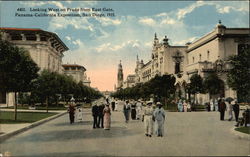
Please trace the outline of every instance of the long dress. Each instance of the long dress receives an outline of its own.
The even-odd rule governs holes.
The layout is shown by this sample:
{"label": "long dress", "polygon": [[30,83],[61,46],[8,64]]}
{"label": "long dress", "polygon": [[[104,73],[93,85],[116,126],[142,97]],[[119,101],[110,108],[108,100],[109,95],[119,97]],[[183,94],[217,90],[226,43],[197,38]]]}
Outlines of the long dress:
{"label": "long dress", "polygon": [[156,108],[153,114],[155,118],[155,129],[156,135],[161,136],[163,136],[164,132],[164,126],[165,116],[165,112],[163,108]]}
{"label": "long dress", "polygon": [[214,104],[212,100],[210,102],[210,111],[214,111]]}
{"label": "long dress", "polygon": [[185,102],[184,101],[183,106],[184,112],[187,112],[187,103]]}
{"label": "long dress", "polygon": [[229,121],[231,121],[233,118],[233,112],[232,114],[233,109],[232,104],[228,102],[226,103],[227,105],[228,113],[229,117]]}
{"label": "long dress", "polygon": [[77,120],[79,121],[83,121],[83,112],[82,108],[78,108],[77,111]]}
{"label": "long dress", "polygon": [[69,114],[70,122],[71,124],[74,123],[75,115],[74,116],[75,112],[75,107],[72,105],[70,105],[68,110]]}
{"label": "long dress", "polygon": [[136,106],[137,105],[133,104],[131,106],[131,119],[135,120],[136,118]]}
{"label": "long dress", "polygon": [[104,128],[105,130],[109,130],[111,126],[111,112],[110,108],[106,106],[103,111],[104,117]]}
{"label": "long dress", "polygon": [[183,105],[180,101],[178,104],[178,110],[179,112],[183,112]]}
{"label": "long dress", "polygon": [[141,119],[142,111],[142,106],[141,102],[137,102],[136,105],[136,119]]}
{"label": "long dress", "polygon": [[128,103],[129,104],[126,103],[123,108],[123,110],[126,122],[130,121],[129,120],[130,110],[130,104]]}

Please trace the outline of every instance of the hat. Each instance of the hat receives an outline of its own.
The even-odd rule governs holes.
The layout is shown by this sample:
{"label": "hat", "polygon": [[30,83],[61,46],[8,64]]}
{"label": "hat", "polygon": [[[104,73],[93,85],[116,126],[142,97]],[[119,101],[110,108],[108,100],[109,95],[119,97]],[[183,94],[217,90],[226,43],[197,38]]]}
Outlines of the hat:
{"label": "hat", "polygon": [[153,102],[152,101],[148,101],[147,104],[148,105],[152,105]]}
{"label": "hat", "polygon": [[163,105],[159,102],[157,102],[156,105],[158,106]]}

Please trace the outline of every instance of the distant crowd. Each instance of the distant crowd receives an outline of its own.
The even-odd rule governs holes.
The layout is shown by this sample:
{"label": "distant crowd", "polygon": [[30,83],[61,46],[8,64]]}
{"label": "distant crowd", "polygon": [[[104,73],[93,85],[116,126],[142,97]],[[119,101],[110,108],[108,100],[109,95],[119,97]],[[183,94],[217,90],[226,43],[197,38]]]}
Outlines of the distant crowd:
{"label": "distant crowd", "polygon": [[[164,133],[164,124],[167,116],[162,104],[159,102],[155,103],[152,101],[143,101],[140,99],[136,101],[134,100],[120,100],[109,98],[102,98],[92,102],[92,105],[93,129],[99,128],[103,128],[105,130],[110,130],[111,126],[111,113],[117,111],[122,111],[124,118],[125,123],[129,123],[130,119],[135,120],[141,120],[144,124],[145,136],[150,137],[154,134],[159,137],[163,137]],[[248,106],[242,113],[242,117],[239,118],[240,110],[239,104],[237,103],[237,99],[230,99],[218,98],[220,99],[210,100],[210,102],[206,104],[206,110],[210,112],[211,111],[216,111],[220,112],[220,120],[224,120],[226,110],[228,113],[229,121],[233,120],[233,111],[235,116],[236,126],[249,126],[250,122],[249,120],[250,116],[250,110]],[[73,101],[69,105],[68,113],[69,112],[70,123],[73,124],[76,118],[79,121],[83,121],[83,116],[82,107],[75,105]],[[189,103],[184,100],[179,99],[176,103],[178,112],[192,112],[194,104]]]}

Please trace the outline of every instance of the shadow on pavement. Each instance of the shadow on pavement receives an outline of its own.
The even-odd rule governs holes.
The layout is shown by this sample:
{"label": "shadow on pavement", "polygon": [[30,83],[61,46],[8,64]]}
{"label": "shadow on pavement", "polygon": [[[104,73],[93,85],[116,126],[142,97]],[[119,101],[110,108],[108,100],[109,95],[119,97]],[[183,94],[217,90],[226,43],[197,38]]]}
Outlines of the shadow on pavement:
{"label": "shadow on pavement", "polygon": [[[59,157],[63,156],[61,157],[75,156],[79,157],[84,156],[110,156],[110,155],[104,152],[98,151],[91,152],[87,151],[89,152],[63,152],[65,153],[61,152],[60,153],[58,152],[49,153],[43,152],[43,153],[39,155],[40,154],[34,154],[29,156],[30,157]],[[28,157],[28,156],[24,155],[27,157]]]}
{"label": "shadow on pavement", "polygon": [[[60,123],[52,124],[50,125],[59,126],[69,126],[73,125],[71,126],[78,125],[88,125],[92,126],[93,125],[93,121],[79,121],[81,122],[76,122],[72,124],[68,123],[70,122],[66,122]],[[112,124],[120,123],[118,121],[112,121]]]}
{"label": "shadow on pavement", "polygon": [[133,130],[134,131],[129,130],[125,127],[121,127],[113,126],[110,130],[106,130],[99,128],[100,129],[83,130],[85,129],[66,130],[46,131],[41,132],[37,133],[30,134],[29,136],[21,137],[23,139],[19,139],[19,141],[37,142],[54,141],[67,141],[74,140],[89,139],[108,138],[124,137],[128,136],[132,136],[137,134],[141,134],[141,132]]}

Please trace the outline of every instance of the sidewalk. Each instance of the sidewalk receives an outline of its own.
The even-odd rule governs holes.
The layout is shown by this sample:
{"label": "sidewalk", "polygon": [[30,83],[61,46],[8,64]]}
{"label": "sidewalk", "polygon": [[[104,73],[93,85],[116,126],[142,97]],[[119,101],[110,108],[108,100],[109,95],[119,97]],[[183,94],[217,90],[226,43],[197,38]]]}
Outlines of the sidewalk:
{"label": "sidewalk", "polygon": [[[52,110],[48,112],[52,113],[50,112],[59,113],[57,114],[33,123],[29,123],[11,124],[0,124],[0,143],[7,139],[8,138],[18,134],[27,130],[35,127],[42,124],[59,117],[67,113],[67,111],[62,110],[60,111],[56,110]],[[21,109],[17,111],[20,112],[20,111],[24,112],[46,112],[46,110],[21,110]],[[0,111],[14,111],[14,109],[0,109]]]}

